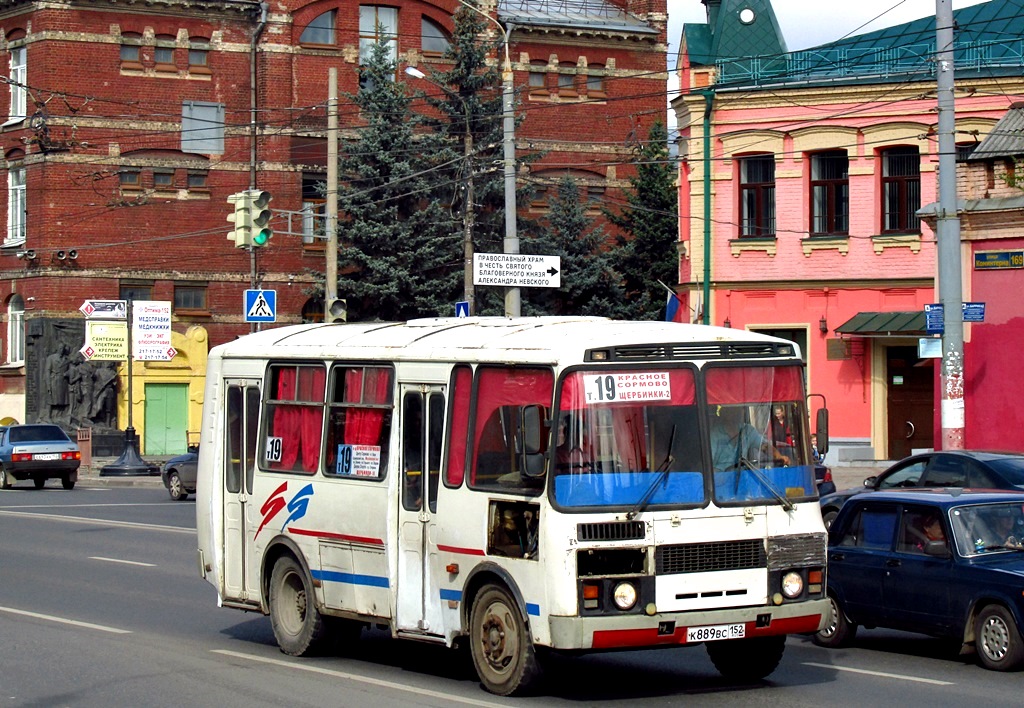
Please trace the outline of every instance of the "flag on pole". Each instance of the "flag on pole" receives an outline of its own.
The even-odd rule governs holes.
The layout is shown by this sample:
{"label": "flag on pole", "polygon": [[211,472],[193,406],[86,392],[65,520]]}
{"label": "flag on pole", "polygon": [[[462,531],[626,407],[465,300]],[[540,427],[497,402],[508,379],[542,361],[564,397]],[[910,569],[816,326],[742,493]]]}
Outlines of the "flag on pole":
{"label": "flag on pole", "polygon": [[684,322],[684,309],[678,297],[675,293],[670,293],[667,298],[666,304],[665,321],[672,322]]}

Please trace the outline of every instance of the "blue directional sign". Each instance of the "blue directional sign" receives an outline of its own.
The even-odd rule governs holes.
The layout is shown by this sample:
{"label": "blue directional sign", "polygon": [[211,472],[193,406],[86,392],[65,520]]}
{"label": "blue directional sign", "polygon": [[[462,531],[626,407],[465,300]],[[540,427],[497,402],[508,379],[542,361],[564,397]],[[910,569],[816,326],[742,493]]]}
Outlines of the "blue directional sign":
{"label": "blue directional sign", "polygon": [[931,334],[944,334],[944,306],[940,303],[934,304],[925,304],[924,309],[925,315],[926,333]]}
{"label": "blue directional sign", "polygon": [[985,302],[962,302],[963,310],[963,322],[983,322],[985,313]]}
{"label": "blue directional sign", "polygon": [[469,301],[457,301],[455,304],[455,317],[462,318],[469,317]]}
{"label": "blue directional sign", "polygon": [[276,322],[276,290],[256,290],[250,289],[245,291],[245,322]]}

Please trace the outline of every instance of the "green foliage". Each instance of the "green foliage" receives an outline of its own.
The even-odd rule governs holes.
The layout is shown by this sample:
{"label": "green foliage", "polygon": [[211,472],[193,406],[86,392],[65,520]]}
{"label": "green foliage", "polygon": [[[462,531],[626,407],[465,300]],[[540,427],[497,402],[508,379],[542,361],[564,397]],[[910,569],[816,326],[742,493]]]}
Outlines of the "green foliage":
{"label": "green foliage", "polygon": [[622,288],[615,270],[612,253],[602,248],[607,236],[600,226],[592,228],[592,220],[586,216],[585,206],[580,200],[580,190],[575,180],[567,175],[558,184],[556,198],[551,202],[546,227],[539,230],[535,237],[522,240],[521,252],[539,255],[556,255],[561,257],[561,285],[560,289],[538,288],[523,288],[522,293],[522,314],[527,315],[590,315],[622,318],[627,314]]}
{"label": "green foliage", "polygon": [[678,200],[675,184],[676,168],[669,159],[666,127],[658,121],[651,127],[647,141],[635,149],[636,175],[630,178],[631,188],[627,196],[627,205],[618,213],[606,212],[609,221],[624,231],[626,237],[620,237],[616,261],[628,302],[630,319],[658,319],[663,316],[666,297],[666,292],[658,280],[671,287],[678,283],[679,263],[677,247],[678,235]]}
{"label": "green foliage", "polygon": [[339,163],[342,184],[339,188],[339,295],[348,299],[349,321],[382,320],[388,321],[450,314],[462,278],[461,237],[443,203],[430,197],[436,187],[434,136],[420,130],[423,119],[410,110],[411,98],[406,92],[405,85],[394,81],[395,67],[384,44],[376,44],[362,72],[364,89],[349,97],[358,108],[366,124],[355,139],[342,145]]}

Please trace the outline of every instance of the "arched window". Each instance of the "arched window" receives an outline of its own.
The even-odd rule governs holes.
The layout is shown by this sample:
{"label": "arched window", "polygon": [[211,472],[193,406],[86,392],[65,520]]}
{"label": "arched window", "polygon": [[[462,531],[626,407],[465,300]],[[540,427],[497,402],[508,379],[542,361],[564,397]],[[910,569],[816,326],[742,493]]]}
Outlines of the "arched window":
{"label": "arched window", "polygon": [[27,210],[26,169],[21,161],[24,155],[21,151],[12,151],[6,155],[8,166],[7,233],[3,243],[4,246],[13,246],[23,244],[26,238]]}
{"label": "arched window", "polygon": [[25,350],[24,323],[24,301],[20,295],[14,294],[8,302],[7,363],[12,364],[24,364]]}
{"label": "arched window", "polygon": [[308,24],[302,33],[299,40],[300,44],[333,45],[334,41],[335,17],[336,10],[330,10],[318,16]]}
{"label": "arched window", "polygon": [[589,64],[587,68],[586,85],[587,95],[592,98],[602,98],[607,96],[606,91],[604,75],[604,66],[599,64]]}
{"label": "arched window", "polygon": [[559,67],[558,82],[559,95],[576,95],[577,91],[575,86],[575,82],[577,66],[575,63],[567,62],[562,62]]}
{"label": "arched window", "polygon": [[422,51],[426,54],[443,54],[450,48],[450,42],[447,34],[442,26],[434,21],[423,15],[421,27],[421,45]]}
{"label": "arched window", "polygon": [[172,35],[156,35],[156,45],[154,49],[154,61],[157,70],[175,70],[175,59],[176,37]]}
{"label": "arched window", "polygon": [[141,69],[141,46],[142,38],[141,34],[126,32],[121,35],[120,57],[122,68],[128,68]]}
{"label": "arched window", "polygon": [[194,37],[189,39],[188,65],[190,73],[209,73],[209,40],[205,38]]}
{"label": "arched window", "polygon": [[532,94],[538,94],[547,93],[546,80],[548,63],[544,61],[531,61],[528,79],[529,83],[529,89]]}

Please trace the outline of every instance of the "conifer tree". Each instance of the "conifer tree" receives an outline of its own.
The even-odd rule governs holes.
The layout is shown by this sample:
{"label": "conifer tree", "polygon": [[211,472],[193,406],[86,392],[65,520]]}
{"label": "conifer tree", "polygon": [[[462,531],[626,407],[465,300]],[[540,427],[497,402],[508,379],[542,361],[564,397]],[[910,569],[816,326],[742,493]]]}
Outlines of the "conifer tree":
{"label": "conifer tree", "polygon": [[420,130],[424,118],[412,112],[405,84],[394,81],[396,66],[385,43],[376,43],[361,70],[362,90],[350,97],[366,124],[357,130],[357,138],[342,145],[339,160],[339,296],[348,299],[349,320],[403,320],[418,317],[448,315],[458,294],[463,272],[460,237],[452,229],[445,205],[432,197],[438,179],[437,166],[428,156],[435,154],[431,135]]}
{"label": "conifer tree", "polygon": [[618,214],[606,210],[607,219],[625,233],[619,237],[616,261],[625,292],[630,319],[658,319],[663,316],[667,293],[658,280],[671,287],[678,283],[679,262],[677,249],[678,233],[678,206],[674,164],[669,159],[666,127],[657,121],[650,129],[648,139],[635,149],[636,175],[630,178],[631,189],[627,195],[627,204]]}
{"label": "conifer tree", "polygon": [[580,189],[575,179],[568,175],[559,181],[555,198],[551,201],[547,222],[534,237],[522,241],[522,252],[540,255],[556,255],[560,257],[561,269],[561,287],[557,289],[543,288],[527,288],[523,290],[522,307],[523,315],[585,315],[623,317],[626,311],[622,288],[613,264],[613,254],[602,248],[607,236],[601,226],[592,227],[593,220],[586,215],[585,205],[580,201]]}

